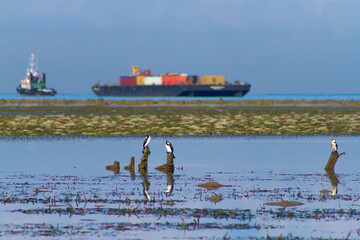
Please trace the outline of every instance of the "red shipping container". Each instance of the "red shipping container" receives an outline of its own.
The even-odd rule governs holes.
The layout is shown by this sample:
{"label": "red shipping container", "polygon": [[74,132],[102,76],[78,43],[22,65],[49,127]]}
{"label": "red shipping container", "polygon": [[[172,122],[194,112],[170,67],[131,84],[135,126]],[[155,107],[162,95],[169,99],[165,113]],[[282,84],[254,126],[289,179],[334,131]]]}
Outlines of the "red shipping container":
{"label": "red shipping container", "polygon": [[162,79],[162,84],[165,85],[173,85],[186,84],[187,80],[187,76],[163,76]]}
{"label": "red shipping container", "polygon": [[125,76],[121,76],[120,79],[120,85],[135,85],[137,84],[136,79],[136,77]]}

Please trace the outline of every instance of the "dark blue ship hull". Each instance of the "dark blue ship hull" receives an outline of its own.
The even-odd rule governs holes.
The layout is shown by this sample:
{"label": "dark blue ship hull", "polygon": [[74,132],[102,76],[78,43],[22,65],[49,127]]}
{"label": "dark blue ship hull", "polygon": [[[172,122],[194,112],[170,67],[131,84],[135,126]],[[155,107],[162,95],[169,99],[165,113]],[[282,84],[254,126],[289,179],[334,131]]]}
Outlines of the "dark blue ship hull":
{"label": "dark blue ship hull", "polygon": [[40,89],[29,89],[21,88],[20,85],[19,85],[16,90],[20,93],[21,96],[54,96],[58,93],[57,92],[56,90],[52,88]]}
{"label": "dark blue ship hull", "polygon": [[236,96],[241,97],[248,93],[250,89],[251,84],[237,84],[215,85],[149,85],[140,85],[128,86],[112,84],[100,85],[97,84],[92,87],[93,92],[98,96],[131,96],[148,97],[146,96],[159,97],[187,96],[194,97],[223,97]]}

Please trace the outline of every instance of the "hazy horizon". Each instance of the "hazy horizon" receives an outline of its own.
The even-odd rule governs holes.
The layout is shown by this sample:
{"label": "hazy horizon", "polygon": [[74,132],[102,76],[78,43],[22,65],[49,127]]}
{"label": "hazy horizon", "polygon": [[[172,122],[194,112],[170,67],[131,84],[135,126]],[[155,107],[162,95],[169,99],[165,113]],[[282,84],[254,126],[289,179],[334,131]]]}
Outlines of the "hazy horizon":
{"label": "hazy horizon", "polygon": [[198,75],[207,74],[226,74],[226,80],[232,82],[236,80],[252,84],[250,94],[356,94],[360,92],[360,67],[360,37],[358,15],[360,8],[360,1],[314,0],[271,0],[267,1],[251,0],[187,0],[176,2],[160,0],[150,1],[141,0],[127,1],[64,0],[60,1],[46,0],[6,0],[0,2],[0,70],[1,76],[0,93],[16,93],[16,87],[25,76],[29,57],[32,52],[39,58],[39,72],[47,72],[47,87],[53,87],[60,93],[91,93],[91,88],[99,79],[103,83],[117,83],[121,75],[131,74],[131,66],[137,65],[142,69],[151,69],[153,73],[179,72]]}

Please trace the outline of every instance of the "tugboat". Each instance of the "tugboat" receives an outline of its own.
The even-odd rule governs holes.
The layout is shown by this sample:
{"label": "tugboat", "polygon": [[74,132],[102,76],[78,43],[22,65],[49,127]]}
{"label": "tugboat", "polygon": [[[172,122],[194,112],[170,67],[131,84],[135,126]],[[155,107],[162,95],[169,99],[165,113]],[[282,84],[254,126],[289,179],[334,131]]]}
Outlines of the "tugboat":
{"label": "tugboat", "polygon": [[25,77],[25,79],[21,80],[21,81],[16,90],[19,92],[21,96],[53,96],[57,94],[57,92],[55,89],[46,87],[46,76],[43,72],[40,80],[39,75],[37,69],[36,59],[34,54],[31,54],[30,59],[29,66],[27,69],[27,73]]}

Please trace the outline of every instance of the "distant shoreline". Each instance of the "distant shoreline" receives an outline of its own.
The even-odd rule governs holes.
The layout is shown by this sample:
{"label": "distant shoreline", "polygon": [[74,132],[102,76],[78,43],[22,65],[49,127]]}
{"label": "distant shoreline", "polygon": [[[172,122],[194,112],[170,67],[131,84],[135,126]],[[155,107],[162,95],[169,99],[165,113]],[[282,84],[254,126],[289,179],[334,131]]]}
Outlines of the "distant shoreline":
{"label": "distant shoreline", "polygon": [[221,100],[223,99],[215,100],[106,100],[102,99],[92,100],[50,100],[46,99],[42,100],[34,99],[35,100],[21,99],[22,100],[14,99],[0,99],[0,106],[3,105],[95,105],[104,106],[108,105],[123,106],[160,106],[158,105],[170,106],[174,105],[179,106],[201,105],[238,106],[257,106],[255,105],[264,106],[302,105],[305,106],[349,106],[360,107],[360,101],[352,100]]}

